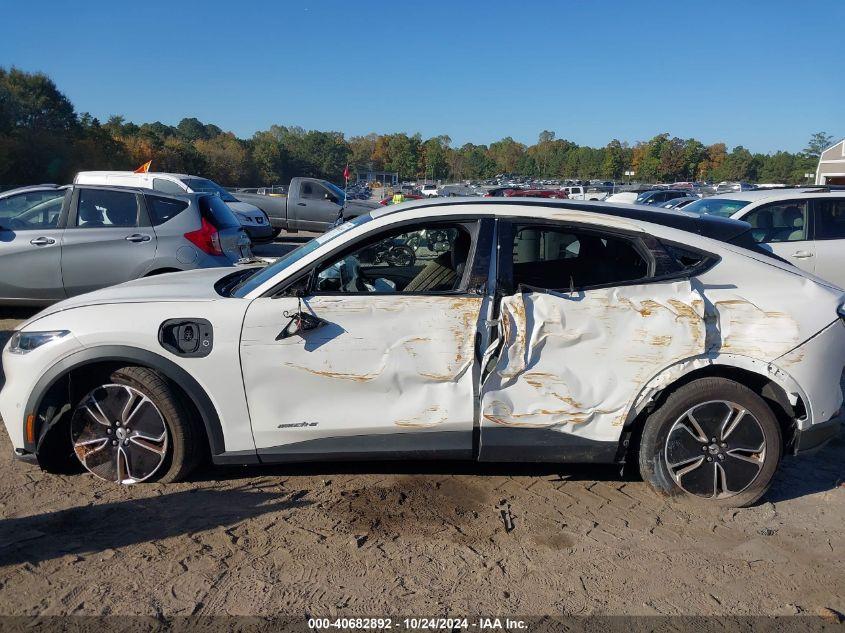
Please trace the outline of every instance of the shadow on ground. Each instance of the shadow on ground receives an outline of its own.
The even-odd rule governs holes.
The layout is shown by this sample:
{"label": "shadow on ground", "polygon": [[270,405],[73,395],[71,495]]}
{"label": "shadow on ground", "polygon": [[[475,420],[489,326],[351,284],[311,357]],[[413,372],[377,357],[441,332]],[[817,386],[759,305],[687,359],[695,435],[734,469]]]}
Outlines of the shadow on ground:
{"label": "shadow on ground", "polygon": [[251,486],[247,489],[190,489],[154,497],[101,504],[0,521],[0,566],[24,563],[37,563],[70,554],[85,556],[116,548],[200,532],[270,513],[306,507],[311,504],[306,491],[278,493]]}

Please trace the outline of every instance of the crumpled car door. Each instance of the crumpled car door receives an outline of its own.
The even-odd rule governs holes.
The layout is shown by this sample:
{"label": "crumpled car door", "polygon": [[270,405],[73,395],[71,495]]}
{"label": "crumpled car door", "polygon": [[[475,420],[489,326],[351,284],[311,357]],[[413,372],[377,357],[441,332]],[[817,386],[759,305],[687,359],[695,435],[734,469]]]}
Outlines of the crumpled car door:
{"label": "crumpled car door", "polygon": [[655,373],[675,361],[702,354],[708,345],[702,295],[685,280],[570,292],[527,290],[501,299],[500,328],[503,343],[495,366],[482,384],[480,426],[480,459],[495,461],[613,461],[622,429],[638,391]]}

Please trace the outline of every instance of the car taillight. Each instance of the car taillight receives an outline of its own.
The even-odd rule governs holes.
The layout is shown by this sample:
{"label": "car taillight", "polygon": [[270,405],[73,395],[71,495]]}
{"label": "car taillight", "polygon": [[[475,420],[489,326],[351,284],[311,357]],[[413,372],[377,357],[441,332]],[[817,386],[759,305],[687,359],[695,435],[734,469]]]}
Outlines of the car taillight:
{"label": "car taillight", "polygon": [[213,225],[204,218],[201,219],[201,228],[184,234],[184,237],[190,241],[201,250],[206,253],[212,255],[223,255],[219,232]]}

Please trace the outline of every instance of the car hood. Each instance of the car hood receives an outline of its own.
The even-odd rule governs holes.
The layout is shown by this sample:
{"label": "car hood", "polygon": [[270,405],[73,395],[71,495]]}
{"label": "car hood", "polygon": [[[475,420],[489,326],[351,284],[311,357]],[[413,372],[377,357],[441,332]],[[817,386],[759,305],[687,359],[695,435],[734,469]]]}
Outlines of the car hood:
{"label": "car hood", "polygon": [[351,200],[347,199],[343,210],[350,215],[359,215],[380,207],[378,201]]}
{"label": "car hood", "polygon": [[250,214],[251,215],[257,214],[262,215],[263,213],[258,207],[252,204],[244,202],[236,201],[238,202],[228,202],[226,203],[234,212]]}
{"label": "car hood", "polygon": [[220,267],[162,274],[138,279],[67,299],[52,305],[35,315],[20,326],[22,328],[46,316],[62,311],[89,306],[126,303],[179,302],[212,301],[221,298],[214,288],[216,282],[227,275],[244,268]]}

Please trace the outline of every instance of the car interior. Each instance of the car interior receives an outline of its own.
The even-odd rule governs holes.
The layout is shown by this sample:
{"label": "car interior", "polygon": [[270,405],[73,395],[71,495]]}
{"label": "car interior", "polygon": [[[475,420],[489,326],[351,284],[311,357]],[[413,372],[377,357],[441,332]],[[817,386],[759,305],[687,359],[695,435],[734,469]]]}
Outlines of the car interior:
{"label": "car interior", "polygon": [[464,226],[439,224],[391,234],[358,247],[321,269],[317,275],[316,288],[317,292],[338,292],[361,293],[375,292],[400,293],[421,292],[447,292],[459,289],[470,254],[472,238]]}
{"label": "car interior", "polygon": [[796,202],[786,204],[765,206],[746,215],[743,219],[752,225],[752,235],[757,242],[763,243],[801,241],[806,239],[805,220],[806,203]]}
{"label": "car interior", "polygon": [[120,192],[88,190],[81,190],[79,200],[77,218],[77,226],[81,228],[114,227],[132,227],[137,225],[137,202],[134,195]]}
{"label": "car interior", "polygon": [[574,232],[566,228],[530,226],[516,226],[513,248],[513,278],[515,287],[521,285],[546,289],[569,290],[612,283],[619,283],[645,278],[648,274],[648,264],[632,243],[625,239],[584,232]]}

